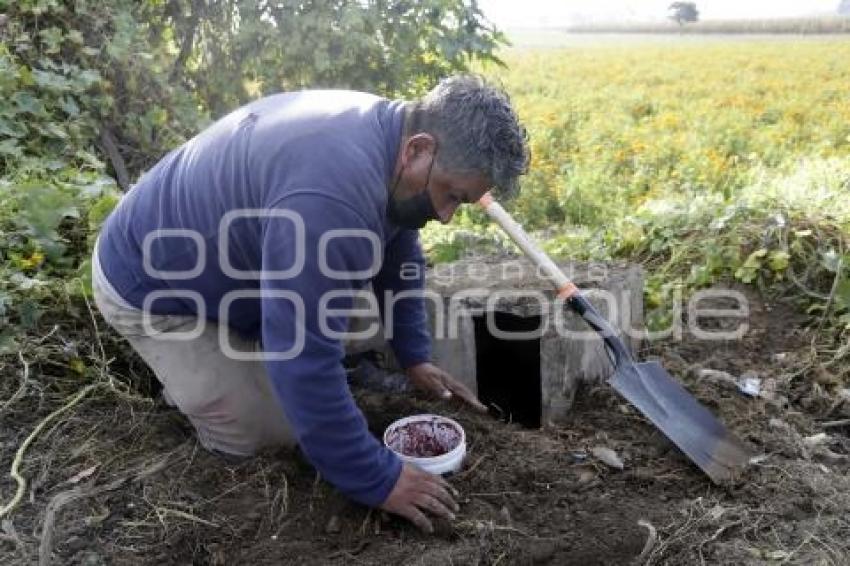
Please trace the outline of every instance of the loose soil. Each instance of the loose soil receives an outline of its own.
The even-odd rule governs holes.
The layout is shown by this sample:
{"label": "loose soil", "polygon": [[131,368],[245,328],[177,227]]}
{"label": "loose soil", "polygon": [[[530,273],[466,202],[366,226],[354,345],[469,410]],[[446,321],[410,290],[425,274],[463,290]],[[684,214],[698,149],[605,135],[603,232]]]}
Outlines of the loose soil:
{"label": "loose soil", "polygon": [[[632,408],[604,385],[581,391],[568,422],[554,430],[527,430],[456,406],[399,394],[354,391],[376,437],[395,419],[418,413],[439,413],[459,421],[467,433],[468,454],[464,469],[449,479],[461,494],[461,510],[454,522],[438,522],[436,535],[425,535],[400,519],[348,502],[320,477],[298,452],[278,451],[235,463],[200,449],[184,419],[166,404],[105,386],[54,421],[37,438],[24,455],[22,473],[30,481],[23,500],[0,528],[0,564],[32,564],[40,559],[55,564],[594,564],[850,564],[849,426],[822,427],[822,421],[846,419],[848,408],[834,401],[837,386],[821,368],[810,366],[803,321],[791,307],[753,302],[750,332],[740,341],[721,344],[685,340],[657,345],[640,356],[655,356],[762,457],[735,484],[715,486]],[[0,463],[6,471],[27,434],[85,382],[135,383],[135,391],[151,380],[145,369],[113,335],[80,322],[78,327],[61,326],[26,353],[32,362],[23,396],[13,397],[20,385],[21,362],[13,357],[2,358],[0,393]],[[776,399],[749,398],[722,382],[696,378],[704,368],[737,375],[750,371],[776,382]],[[614,450],[625,464],[620,471],[592,457],[591,450],[600,445]],[[90,367],[85,377],[68,370],[67,356],[80,356]],[[0,482],[0,496],[5,504],[13,495],[16,484],[6,476]],[[821,444],[806,438],[821,432],[829,434]]]}

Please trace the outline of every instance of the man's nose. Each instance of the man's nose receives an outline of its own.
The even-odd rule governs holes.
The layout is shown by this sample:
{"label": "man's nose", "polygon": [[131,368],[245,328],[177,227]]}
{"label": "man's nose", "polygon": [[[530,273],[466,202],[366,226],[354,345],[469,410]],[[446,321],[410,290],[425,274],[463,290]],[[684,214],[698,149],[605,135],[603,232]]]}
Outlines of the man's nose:
{"label": "man's nose", "polygon": [[455,203],[446,206],[438,212],[439,219],[442,224],[446,224],[450,222],[453,216],[457,209],[458,205],[459,204]]}

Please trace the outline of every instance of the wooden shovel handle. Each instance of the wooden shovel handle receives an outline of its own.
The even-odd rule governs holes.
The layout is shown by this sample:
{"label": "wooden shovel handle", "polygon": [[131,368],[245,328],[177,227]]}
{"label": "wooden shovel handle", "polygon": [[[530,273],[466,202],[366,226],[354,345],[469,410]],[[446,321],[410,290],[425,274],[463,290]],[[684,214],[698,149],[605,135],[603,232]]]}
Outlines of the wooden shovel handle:
{"label": "wooden shovel handle", "polygon": [[631,359],[631,355],[613,327],[600,314],[561,270],[536,244],[524,230],[487,191],[481,198],[478,203],[500,226],[532,261],[552,282],[557,290],[557,294],[595,330],[600,334],[612,355],[615,367],[626,361]]}
{"label": "wooden shovel handle", "polygon": [[566,300],[578,294],[579,290],[556,265],[536,244],[523,229],[504,209],[492,196],[488,191],[481,198],[478,203],[487,213],[511,238],[525,254],[551,281],[557,290],[558,296]]}

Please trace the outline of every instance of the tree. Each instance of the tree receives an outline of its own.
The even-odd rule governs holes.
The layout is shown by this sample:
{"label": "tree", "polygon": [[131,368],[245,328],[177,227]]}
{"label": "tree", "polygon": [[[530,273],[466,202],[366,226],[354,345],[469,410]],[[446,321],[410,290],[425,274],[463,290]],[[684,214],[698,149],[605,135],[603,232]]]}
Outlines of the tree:
{"label": "tree", "polygon": [[180,6],[180,15],[172,18],[185,56],[176,60],[185,70],[176,72],[190,89],[197,91],[207,102],[213,115],[217,115],[252,97],[244,88],[249,86],[262,93],[310,87],[345,87],[391,95],[418,94],[443,76],[466,68],[474,58],[496,61],[495,49],[506,40],[484,17],[476,0],[277,0],[271,3],[252,0],[170,0]]}
{"label": "tree", "polygon": [[678,1],[671,4],[668,9],[672,13],[669,17],[681,26],[689,22],[697,22],[699,18],[699,13],[694,2],[680,2]]}
{"label": "tree", "polygon": [[0,0],[0,178],[13,169],[30,168],[27,159],[50,158],[54,166],[89,167],[98,160],[92,150],[99,149],[123,185],[211,120],[259,96],[282,91],[314,87],[352,88],[393,97],[411,97],[423,93],[444,76],[468,69],[473,60],[500,62],[494,53],[507,39],[486,19],[475,0],[85,0]]}

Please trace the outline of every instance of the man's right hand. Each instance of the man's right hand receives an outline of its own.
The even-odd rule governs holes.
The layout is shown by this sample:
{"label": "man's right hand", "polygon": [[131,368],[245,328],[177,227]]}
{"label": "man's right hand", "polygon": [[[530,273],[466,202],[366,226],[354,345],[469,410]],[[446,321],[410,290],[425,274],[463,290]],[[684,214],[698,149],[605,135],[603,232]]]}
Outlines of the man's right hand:
{"label": "man's right hand", "polygon": [[425,512],[451,520],[455,519],[454,512],[458,511],[459,507],[452,495],[458,493],[440,476],[431,474],[407,463],[403,463],[402,471],[393,489],[380,508],[384,510],[406,518],[423,531],[429,533],[433,533],[433,526]]}

